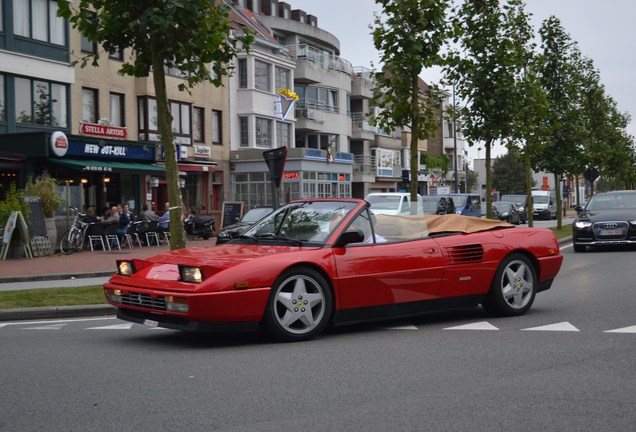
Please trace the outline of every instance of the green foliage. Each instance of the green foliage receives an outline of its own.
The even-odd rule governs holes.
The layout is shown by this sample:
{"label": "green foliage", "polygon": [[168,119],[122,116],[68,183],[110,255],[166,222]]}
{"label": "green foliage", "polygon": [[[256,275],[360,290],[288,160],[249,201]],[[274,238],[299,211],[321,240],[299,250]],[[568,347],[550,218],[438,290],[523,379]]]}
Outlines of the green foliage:
{"label": "green foliage", "polygon": [[420,164],[424,165],[428,168],[429,172],[435,168],[441,169],[443,175],[445,176],[449,169],[450,165],[450,160],[448,156],[444,154],[437,156],[433,156],[426,153],[422,153],[420,157]]}
{"label": "green foliage", "polygon": [[532,186],[527,183],[523,161],[519,152],[513,150],[504,155],[497,158],[493,164],[493,187],[502,194],[522,194],[527,195]]}
{"label": "green foliage", "polygon": [[37,196],[41,198],[43,211],[45,217],[53,217],[56,211],[61,207],[64,202],[57,194],[55,188],[57,180],[49,175],[49,173],[45,171],[43,174],[34,178],[29,178],[24,191],[24,195],[29,196]]}
{"label": "green foliage", "polygon": [[16,184],[12,182],[6,192],[4,200],[0,201],[0,226],[4,227],[9,217],[13,211],[20,211],[26,219],[28,216],[28,207],[22,200],[24,193],[22,190],[17,189]]}

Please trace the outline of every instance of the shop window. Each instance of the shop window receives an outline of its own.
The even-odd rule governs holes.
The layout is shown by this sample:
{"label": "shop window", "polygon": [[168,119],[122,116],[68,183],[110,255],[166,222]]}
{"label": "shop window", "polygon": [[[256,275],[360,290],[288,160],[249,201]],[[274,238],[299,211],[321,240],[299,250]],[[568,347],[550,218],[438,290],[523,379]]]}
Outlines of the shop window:
{"label": "shop window", "polygon": [[97,123],[98,115],[98,90],[94,89],[86,88],[82,88],[82,122]]}
{"label": "shop window", "polygon": [[15,78],[15,91],[16,123],[25,124],[34,124],[67,127],[67,117],[68,113],[67,96],[67,86],[40,80],[32,80],[25,78]]}

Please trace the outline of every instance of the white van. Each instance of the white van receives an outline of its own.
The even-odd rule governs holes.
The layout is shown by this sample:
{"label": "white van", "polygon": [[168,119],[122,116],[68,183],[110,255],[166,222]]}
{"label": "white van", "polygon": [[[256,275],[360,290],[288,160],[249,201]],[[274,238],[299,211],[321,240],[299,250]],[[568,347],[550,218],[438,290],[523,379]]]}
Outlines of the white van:
{"label": "white van", "polygon": [[[370,209],[374,214],[400,215],[406,215],[411,214],[411,206],[410,193],[402,192],[389,192],[385,193],[370,193],[364,199],[371,204]],[[423,198],[417,194],[416,214],[420,215],[424,214]]]}
{"label": "white van", "polygon": [[554,190],[532,190],[533,214],[533,218],[538,220],[543,219],[548,220],[557,218],[557,208],[556,195]]}

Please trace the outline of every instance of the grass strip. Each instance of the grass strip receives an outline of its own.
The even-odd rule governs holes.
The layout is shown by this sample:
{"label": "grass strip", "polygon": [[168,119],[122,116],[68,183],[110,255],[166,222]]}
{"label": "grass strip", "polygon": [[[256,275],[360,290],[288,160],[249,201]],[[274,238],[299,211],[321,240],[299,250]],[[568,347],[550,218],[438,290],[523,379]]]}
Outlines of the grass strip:
{"label": "grass strip", "polygon": [[12,291],[0,291],[0,309],[28,308],[37,307],[52,307],[82,305],[106,304],[102,286],[96,286],[79,287],[61,288],[48,288]]}

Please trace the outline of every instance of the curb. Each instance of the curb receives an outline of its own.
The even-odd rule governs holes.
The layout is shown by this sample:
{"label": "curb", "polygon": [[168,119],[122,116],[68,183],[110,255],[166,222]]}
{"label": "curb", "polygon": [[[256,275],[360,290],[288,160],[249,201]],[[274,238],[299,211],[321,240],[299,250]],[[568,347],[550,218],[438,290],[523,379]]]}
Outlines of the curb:
{"label": "curb", "polygon": [[106,316],[113,316],[117,314],[117,309],[110,305],[81,305],[77,306],[47,307],[32,308],[6,309],[0,310],[0,321],[17,321],[24,320],[47,319],[72,318],[77,317]]}

